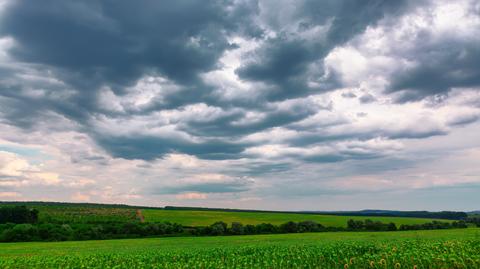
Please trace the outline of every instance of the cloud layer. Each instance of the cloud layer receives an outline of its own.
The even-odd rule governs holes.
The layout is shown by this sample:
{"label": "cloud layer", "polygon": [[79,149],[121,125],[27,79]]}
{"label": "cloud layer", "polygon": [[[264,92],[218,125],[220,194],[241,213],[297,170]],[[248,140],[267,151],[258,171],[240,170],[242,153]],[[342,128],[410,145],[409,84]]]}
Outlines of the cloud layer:
{"label": "cloud layer", "polygon": [[[377,202],[367,198],[369,193],[403,193],[419,203],[402,205],[403,197],[388,207],[423,209],[419,192],[439,187],[471,190],[480,184],[477,166],[468,159],[478,155],[479,141],[459,138],[474,136],[480,132],[480,5],[472,0],[452,1],[387,1],[379,0],[269,1],[265,0],[191,1],[66,1],[48,0],[36,5],[26,1],[0,0],[0,198],[120,202],[158,205],[175,204],[294,209],[334,209],[337,205],[310,203],[352,195],[359,196],[360,202],[346,207],[377,207]],[[459,201],[455,209],[470,206]]]}

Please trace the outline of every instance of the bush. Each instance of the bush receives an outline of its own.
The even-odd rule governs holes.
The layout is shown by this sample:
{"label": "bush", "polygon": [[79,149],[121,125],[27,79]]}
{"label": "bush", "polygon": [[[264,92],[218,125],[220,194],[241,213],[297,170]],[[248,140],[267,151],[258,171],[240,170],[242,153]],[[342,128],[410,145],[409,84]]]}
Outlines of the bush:
{"label": "bush", "polygon": [[280,231],[284,233],[297,233],[298,231],[298,224],[294,222],[290,221],[290,222],[285,223],[280,226]]}
{"label": "bush", "polygon": [[210,226],[210,230],[209,234],[212,235],[223,235],[226,233],[227,229],[227,224],[223,222],[216,222]]}
{"label": "bush", "polygon": [[12,206],[8,206],[6,207],[0,207],[0,224],[9,223],[14,223],[18,224],[25,223],[36,223],[38,220],[38,210],[34,209],[28,209],[27,207],[23,206],[18,206],[10,207]]}
{"label": "bush", "polygon": [[263,223],[255,226],[255,230],[256,234],[266,234],[277,233],[279,228],[269,223]]}
{"label": "bush", "polygon": [[317,223],[313,221],[304,221],[298,223],[298,232],[316,232],[321,231],[325,228],[322,225]]}
{"label": "bush", "polygon": [[245,233],[244,228],[244,227],[241,223],[237,222],[233,222],[231,225],[230,233],[234,235],[243,235]]}

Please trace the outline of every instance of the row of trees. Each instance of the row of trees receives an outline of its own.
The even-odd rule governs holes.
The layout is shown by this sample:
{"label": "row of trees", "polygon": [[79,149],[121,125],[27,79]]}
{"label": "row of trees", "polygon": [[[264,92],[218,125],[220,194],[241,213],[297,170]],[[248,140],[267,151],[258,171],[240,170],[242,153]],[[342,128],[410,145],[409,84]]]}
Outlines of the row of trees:
{"label": "row of trees", "polygon": [[348,230],[352,230],[357,231],[361,230],[370,231],[395,231],[397,230],[397,226],[393,223],[383,223],[379,221],[373,221],[369,219],[363,221],[361,220],[355,220],[351,219],[347,222],[347,226]]}
{"label": "row of trees", "polygon": [[94,240],[109,239],[134,238],[173,235],[182,235],[185,229],[180,225],[167,222],[163,223],[150,223],[130,222],[120,223],[87,224],[54,224],[50,223],[32,224],[25,223],[21,224],[7,223],[9,224],[0,224],[0,242],[7,242],[34,241],[56,241],[79,240]]}
{"label": "row of trees", "polygon": [[399,230],[426,230],[445,229],[464,228],[468,227],[466,222],[462,220],[460,221],[454,221],[450,223],[449,222],[445,222],[433,221],[429,223],[419,224],[408,225],[404,224],[400,226]]}
{"label": "row of trees", "polygon": [[6,207],[0,207],[0,224],[9,223],[14,223],[18,224],[23,223],[36,223],[38,220],[38,210],[34,209],[30,209],[25,206],[8,206]]}
{"label": "row of trees", "polygon": [[220,221],[206,227],[193,227],[189,228],[190,234],[195,235],[243,235],[266,234],[289,233],[321,232],[330,231],[341,231],[346,229],[339,227],[325,227],[322,225],[313,221],[292,222],[292,221],[279,225],[275,225],[268,223],[263,223],[255,225],[248,224],[248,226],[238,222],[233,222],[229,228],[227,223]]}
{"label": "row of trees", "polygon": [[445,222],[433,221],[429,223],[410,225],[401,225],[398,229],[395,223],[383,223],[379,221],[373,221],[369,219],[363,221],[350,219],[347,223],[347,228],[339,227],[326,227],[313,221],[292,222],[292,221],[279,225],[274,225],[269,223],[265,223],[254,225],[246,225],[236,222],[232,223],[230,227],[224,222],[218,222],[206,227],[194,227],[188,229],[191,235],[244,235],[265,234],[288,233],[322,232],[343,231],[386,231],[409,230],[453,229],[454,228],[467,228],[467,223],[463,221]]}
{"label": "row of trees", "polygon": [[458,221],[448,222],[433,221],[428,223],[407,225],[403,224],[398,228],[394,223],[390,223],[386,224],[379,221],[373,221],[369,219],[363,221],[350,219],[347,223],[348,230],[359,231],[381,231],[414,230],[422,230],[443,229],[464,228],[468,227],[466,222],[462,220]]}
{"label": "row of trees", "polygon": [[467,220],[468,223],[471,223],[477,226],[478,227],[480,227],[480,216],[476,216],[474,217],[469,217]]}

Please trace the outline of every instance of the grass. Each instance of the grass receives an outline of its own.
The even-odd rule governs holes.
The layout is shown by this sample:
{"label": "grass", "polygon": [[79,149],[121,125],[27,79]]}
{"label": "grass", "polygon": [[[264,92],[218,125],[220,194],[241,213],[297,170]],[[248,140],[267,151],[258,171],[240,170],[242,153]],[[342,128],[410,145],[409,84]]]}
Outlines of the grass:
{"label": "grass", "polygon": [[[243,224],[252,224],[269,223],[277,225],[290,221],[296,222],[310,220],[321,224],[325,226],[338,227],[346,227],[347,221],[350,219],[362,220],[369,219],[386,223],[393,222],[398,226],[402,224],[421,224],[433,221],[433,219],[398,217],[378,217],[356,216],[342,216],[326,215],[306,214],[284,213],[245,212],[202,211],[180,210],[165,210],[148,209],[141,210],[146,222],[156,222],[167,221],[181,224],[185,226],[205,226],[210,225],[217,221],[222,221],[229,224],[233,222],[239,222]],[[449,220],[438,220],[447,222]]]}
{"label": "grass", "polygon": [[113,268],[260,268],[413,268],[416,264],[417,268],[480,268],[480,229],[472,228],[471,229],[424,231],[387,232],[347,232],[243,236],[209,237],[160,238],[48,243],[8,243],[0,244],[0,268],[49,268],[53,267],[70,268]]}

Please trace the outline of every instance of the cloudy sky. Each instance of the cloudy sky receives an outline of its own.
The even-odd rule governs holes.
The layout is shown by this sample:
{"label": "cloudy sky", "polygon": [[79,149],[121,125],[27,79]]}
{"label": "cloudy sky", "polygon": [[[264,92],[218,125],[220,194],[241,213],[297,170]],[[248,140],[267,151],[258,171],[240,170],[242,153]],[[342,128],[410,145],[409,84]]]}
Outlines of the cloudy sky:
{"label": "cloudy sky", "polygon": [[480,2],[473,0],[296,0],[154,1],[74,0],[0,0],[0,200],[37,200],[119,203],[156,206],[173,205],[292,210],[352,210],[368,208],[390,209],[463,210],[479,209],[480,194]]}

